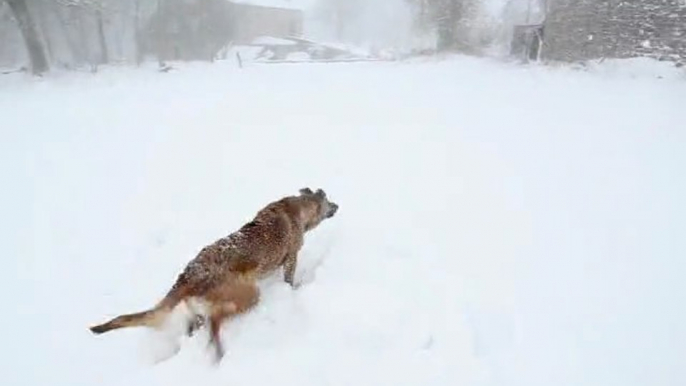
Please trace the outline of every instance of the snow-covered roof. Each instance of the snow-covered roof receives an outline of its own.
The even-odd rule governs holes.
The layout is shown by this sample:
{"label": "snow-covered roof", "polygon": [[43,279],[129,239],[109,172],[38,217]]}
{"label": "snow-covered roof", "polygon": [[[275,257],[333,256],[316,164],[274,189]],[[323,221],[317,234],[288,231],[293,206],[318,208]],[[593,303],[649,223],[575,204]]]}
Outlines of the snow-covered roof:
{"label": "snow-covered roof", "polygon": [[311,7],[314,1],[315,0],[230,0],[231,2],[239,4],[245,4],[258,6],[279,8],[301,10],[305,10]]}
{"label": "snow-covered roof", "polygon": [[298,44],[295,41],[279,38],[268,36],[263,36],[257,38],[252,41],[252,44],[257,45],[294,45]]}

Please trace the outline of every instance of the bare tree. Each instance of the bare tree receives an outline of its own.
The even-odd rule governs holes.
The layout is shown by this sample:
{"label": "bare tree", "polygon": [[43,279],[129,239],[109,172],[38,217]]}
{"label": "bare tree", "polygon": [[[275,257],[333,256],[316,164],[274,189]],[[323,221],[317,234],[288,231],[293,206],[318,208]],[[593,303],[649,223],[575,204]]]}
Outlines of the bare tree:
{"label": "bare tree", "polygon": [[25,0],[6,0],[13,14],[21,33],[30,60],[32,73],[36,75],[39,75],[49,70],[49,64],[45,54],[44,48],[39,36],[35,25]]}
{"label": "bare tree", "polygon": [[421,29],[434,31],[436,38],[436,48],[440,51],[473,51],[472,43],[469,41],[471,36],[472,22],[476,17],[479,4],[479,0],[407,0],[414,6],[416,15],[416,23]]}

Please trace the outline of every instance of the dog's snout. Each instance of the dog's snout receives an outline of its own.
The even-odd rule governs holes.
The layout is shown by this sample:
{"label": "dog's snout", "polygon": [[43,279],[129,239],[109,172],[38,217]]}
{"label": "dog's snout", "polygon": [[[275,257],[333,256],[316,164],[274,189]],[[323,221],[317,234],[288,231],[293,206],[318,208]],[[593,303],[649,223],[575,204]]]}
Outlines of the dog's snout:
{"label": "dog's snout", "polygon": [[328,217],[332,217],[337,211],[339,207],[336,203],[331,203],[330,202],[329,207]]}

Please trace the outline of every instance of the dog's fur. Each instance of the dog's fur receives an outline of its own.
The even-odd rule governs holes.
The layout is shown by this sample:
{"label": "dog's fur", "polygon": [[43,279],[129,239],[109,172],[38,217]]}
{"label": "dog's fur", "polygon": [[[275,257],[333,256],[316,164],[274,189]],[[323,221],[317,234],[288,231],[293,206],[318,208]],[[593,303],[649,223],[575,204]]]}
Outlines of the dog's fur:
{"label": "dog's fur", "polygon": [[218,360],[223,356],[223,348],[220,339],[219,332],[222,322],[233,316],[250,310],[258,301],[260,296],[256,281],[283,266],[285,281],[293,287],[298,252],[302,246],[305,233],[336,213],[338,205],[328,200],[324,191],[320,189],[315,192],[308,188],[300,189],[300,195],[286,197],[270,204],[257,213],[256,217],[237,231],[203,248],[178,277],[174,285],[164,298],[152,309],[143,312],[118,316],[108,322],[89,328],[93,333],[100,334],[119,328],[142,326],[160,328],[177,305],[184,302],[194,315],[186,322],[189,335],[203,324],[206,317],[210,328],[210,338]]}

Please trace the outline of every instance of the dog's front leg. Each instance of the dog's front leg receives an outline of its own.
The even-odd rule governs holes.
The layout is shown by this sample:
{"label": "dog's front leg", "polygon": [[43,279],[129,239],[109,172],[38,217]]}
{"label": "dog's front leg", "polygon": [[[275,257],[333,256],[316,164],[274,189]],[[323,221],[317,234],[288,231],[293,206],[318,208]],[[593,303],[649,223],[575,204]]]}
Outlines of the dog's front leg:
{"label": "dog's front leg", "polygon": [[296,289],[300,286],[294,284],[294,280],[295,272],[297,264],[297,252],[293,253],[289,253],[286,257],[284,264],[284,281],[292,287]]}

